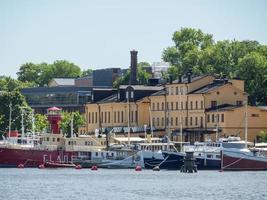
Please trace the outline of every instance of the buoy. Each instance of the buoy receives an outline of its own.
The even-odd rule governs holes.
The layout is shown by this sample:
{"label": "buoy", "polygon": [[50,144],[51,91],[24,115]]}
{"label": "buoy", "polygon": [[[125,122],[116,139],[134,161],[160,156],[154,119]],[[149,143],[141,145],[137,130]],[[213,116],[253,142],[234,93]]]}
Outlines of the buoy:
{"label": "buoy", "polygon": [[98,167],[95,165],[94,164],[91,168],[91,170],[98,170]]}
{"label": "buoy", "polygon": [[75,166],[75,169],[82,169],[82,166],[78,164],[78,165]]}
{"label": "buoy", "polygon": [[141,171],[142,169],[142,167],[138,165],[135,167],[135,171]]}
{"label": "buoy", "polygon": [[155,166],[153,169],[153,171],[160,171],[160,167],[159,166]]}
{"label": "buoy", "polygon": [[19,168],[24,168],[24,164],[20,164],[16,167]]}
{"label": "buoy", "polygon": [[40,169],[44,169],[45,167],[45,165],[43,164],[41,164],[37,167]]}

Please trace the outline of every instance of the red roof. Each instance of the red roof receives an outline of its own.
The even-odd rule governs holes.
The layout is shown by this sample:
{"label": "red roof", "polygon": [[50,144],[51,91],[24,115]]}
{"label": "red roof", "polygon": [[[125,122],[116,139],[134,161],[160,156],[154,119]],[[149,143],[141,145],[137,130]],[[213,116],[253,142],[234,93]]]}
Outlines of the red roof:
{"label": "red roof", "polygon": [[62,109],[55,107],[50,107],[52,108],[48,108],[48,111],[60,111]]}

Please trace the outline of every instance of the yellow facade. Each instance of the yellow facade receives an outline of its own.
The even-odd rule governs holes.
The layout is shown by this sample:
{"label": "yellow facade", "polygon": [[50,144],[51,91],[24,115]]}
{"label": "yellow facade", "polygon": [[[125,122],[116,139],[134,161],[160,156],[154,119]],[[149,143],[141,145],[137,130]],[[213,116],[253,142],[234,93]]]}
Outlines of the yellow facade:
{"label": "yellow facade", "polygon": [[[135,102],[123,102],[95,103],[86,105],[86,126],[80,128],[80,133],[94,133],[96,129],[111,127],[127,127],[130,119],[130,127],[143,127],[145,124],[150,125],[150,120],[158,136],[167,135],[171,133],[179,133],[181,128],[183,131],[183,141],[200,141],[209,138],[214,138],[218,124],[221,136],[238,135],[244,140],[244,125],[242,122],[244,111],[243,106],[247,101],[248,94],[244,91],[244,81],[240,80],[217,80],[212,76],[203,76],[191,81],[174,82],[165,85],[164,89]],[[267,111],[253,107],[249,107],[248,128],[249,130],[248,139],[252,142],[261,130],[267,130]],[[214,112],[223,117],[223,121],[215,122],[216,118]],[[181,141],[180,134],[174,134],[172,139]],[[130,105],[130,114],[128,110],[128,105]],[[224,110],[220,108],[229,108]],[[232,106],[233,109],[228,109]],[[151,120],[150,117],[150,110],[151,112]]]}
{"label": "yellow facade", "polygon": [[144,126],[145,124],[149,124],[149,102],[144,100],[135,102],[122,102],[100,103],[101,104],[95,103],[86,105],[86,110],[85,114],[86,124],[85,126],[80,128],[80,133],[94,133],[96,129],[104,128],[109,127],[127,127],[129,122],[130,127]]}

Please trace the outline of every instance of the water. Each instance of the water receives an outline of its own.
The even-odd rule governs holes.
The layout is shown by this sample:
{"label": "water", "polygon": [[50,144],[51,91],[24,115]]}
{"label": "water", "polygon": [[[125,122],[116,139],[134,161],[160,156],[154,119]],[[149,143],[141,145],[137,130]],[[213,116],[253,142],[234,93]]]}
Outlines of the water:
{"label": "water", "polygon": [[195,174],[183,174],[176,171],[162,171],[158,172],[149,170],[145,170],[138,172],[131,170],[115,170],[101,169],[94,171],[87,169],[78,170],[72,169],[0,169],[0,200],[55,200],[59,199],[70,200],[76,199],[81,200],[97,199],[98,200],[116,200],[120,199],[135,200],[143,199],[164,200],[174,199],[193,200],[199,199],[204,200],[226,199],[237,200],[262,200],[267,199],[267,192],[266,188],[267,182],[267,172],[234,172],[200,171]]}

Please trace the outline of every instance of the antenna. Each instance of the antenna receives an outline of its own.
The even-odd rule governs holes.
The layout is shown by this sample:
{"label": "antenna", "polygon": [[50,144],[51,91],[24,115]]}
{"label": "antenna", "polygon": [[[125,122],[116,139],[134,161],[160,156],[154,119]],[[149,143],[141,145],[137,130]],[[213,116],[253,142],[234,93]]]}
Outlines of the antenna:
{"label": "antenna", "polygon": [[12,108],[12,104],[10,101],[9,108],[9,128],[8,137],[12,136],[11,135],[11,122]]}

